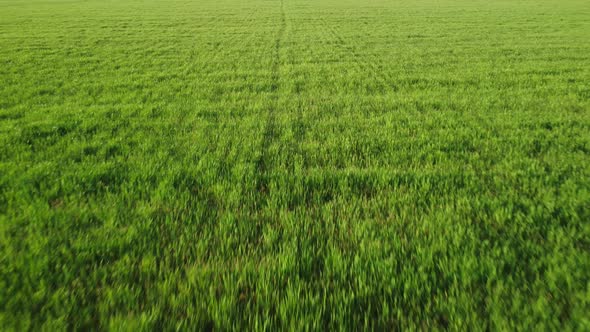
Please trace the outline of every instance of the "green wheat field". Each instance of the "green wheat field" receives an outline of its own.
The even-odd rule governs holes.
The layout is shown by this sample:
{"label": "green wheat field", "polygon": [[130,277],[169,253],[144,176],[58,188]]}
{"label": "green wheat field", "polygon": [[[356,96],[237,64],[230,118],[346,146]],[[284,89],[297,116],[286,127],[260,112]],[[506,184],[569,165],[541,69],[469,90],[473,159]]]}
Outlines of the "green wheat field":
{"label": "green wheat field", "polygon": [[0,0],[0,331],[108,330],[151,331],[235,330],[322,330],[590,331],[590,2],[581,0]]}

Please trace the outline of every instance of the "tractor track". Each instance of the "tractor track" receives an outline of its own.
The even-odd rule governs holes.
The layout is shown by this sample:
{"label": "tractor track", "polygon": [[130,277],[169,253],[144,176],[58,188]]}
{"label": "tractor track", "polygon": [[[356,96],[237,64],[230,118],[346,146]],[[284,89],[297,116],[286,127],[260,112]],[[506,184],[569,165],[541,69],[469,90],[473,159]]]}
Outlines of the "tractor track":
{"label": "tractor track", "polygon": [[280,68],[280,56],[282,44],[286,29],[286,17],[284,7],[284,1],[281,0],[280,7],[280,25],[275,40],[273,51],[274,55],[273,58],[271,80],[271,88],[272,92],[271,99],[271,105],[268,111],[261,147],[260,156],[256,163],[257,181],[256,185],[258,194],[261,196],[261,200],[265,201],[269,193],[269,183],[268,175],[270,164],[270,146],[277,137],[276,113],[279,108]]}

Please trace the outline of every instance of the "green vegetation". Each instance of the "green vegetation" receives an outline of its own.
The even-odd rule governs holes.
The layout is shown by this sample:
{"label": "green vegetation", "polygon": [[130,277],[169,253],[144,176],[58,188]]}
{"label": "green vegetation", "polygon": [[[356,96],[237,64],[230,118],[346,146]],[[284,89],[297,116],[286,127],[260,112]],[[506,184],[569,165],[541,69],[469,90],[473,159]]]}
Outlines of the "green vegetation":
{"label": "green vegetation", "polygon": [[119,329],[322,329],[590,330],[590,2],[583,0],[417,0],[201,0],[197,1],[149,0],[0,0],[0,327],[7,330]]}

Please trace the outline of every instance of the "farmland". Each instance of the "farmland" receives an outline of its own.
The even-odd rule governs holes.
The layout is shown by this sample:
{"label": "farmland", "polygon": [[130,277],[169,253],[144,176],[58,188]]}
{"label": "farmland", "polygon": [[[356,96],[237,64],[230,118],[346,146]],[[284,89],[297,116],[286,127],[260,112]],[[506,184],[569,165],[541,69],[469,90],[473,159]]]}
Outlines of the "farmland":
{"label": "farmland", "polygon": [[590,330],[590,2],[581,0],[454,0],[198,0],[104,0],[0,0],[0,327],[9,330],[203,330],[322,329]]}

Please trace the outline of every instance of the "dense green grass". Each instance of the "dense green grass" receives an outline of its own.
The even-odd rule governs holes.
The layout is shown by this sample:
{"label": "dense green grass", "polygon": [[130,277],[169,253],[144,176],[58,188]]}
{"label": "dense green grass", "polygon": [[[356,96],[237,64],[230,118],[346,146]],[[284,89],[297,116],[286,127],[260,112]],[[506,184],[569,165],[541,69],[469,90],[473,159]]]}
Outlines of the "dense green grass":
{"label": "dense green grass", "polygon": [[296,0],[106,1],[0,0],[0,329],[109,329],[276,328],[511,330],[590,330],[590,2],[582,0],[423,0]]}

